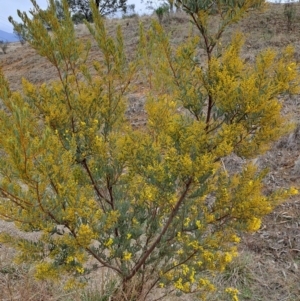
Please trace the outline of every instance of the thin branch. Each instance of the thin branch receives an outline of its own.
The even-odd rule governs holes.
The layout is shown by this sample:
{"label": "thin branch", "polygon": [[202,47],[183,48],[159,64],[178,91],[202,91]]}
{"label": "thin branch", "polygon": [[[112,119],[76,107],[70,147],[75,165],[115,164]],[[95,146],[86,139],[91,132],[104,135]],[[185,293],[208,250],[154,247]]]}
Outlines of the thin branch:
{"label": "thin branch", "polygon": [[20,223],[23,224],[31,224],[31,222],[23,220],[21,220],[17,218],[11,216],[5,215],[7,214],[0,213],[0,217],[1,216],[10,220],[11,221],[12,219],[15,223],[15,221]]}
{"label": "thin branch", "polygon": [[208,97],[208,106],[206,120],[206,124],[205,131],[207,132],[209,130],[209,126],[211,118],[212,109],[214,104],[213,101],[212,97],[210,94]]}
{"label": "thin branch", "polygon": [[110,201],[105,198],[100,191],[95,181],[87,164],[86,160],[85,158],[82,162],[82,164],[87,172],[89,177],[96,192],[100,200],[100,203],[103,211],[106,212],[105,208],[102,202],[101,203],[101,199],[105,200],[105,201],[111,205],[112,205]]}
{"label": "thin branch", "polygon": [[45,210],[45,209],[41,202],[39,189],[39,185],[40,184],[36,183],[36,189],[37,201],[38,199],[39,206],[43,213],[48,216],[54,221],[55,221],[55,223],[59,225],[59,224],[63,224],[59,222],[56,218],[49,210]]}
{"label": "thin branch", "polygon": [[160,234],[153,243],[150,247],[144,254],[142,258],[140,260],[135,266],[132,270],[130,274],[123,281],[127,281],[131,279],[145,262],[146,260],[157,246],[161,240],[163,236],[167,231],[177,213],[187,194],[191,184],[192,184],[192,178],[190,178],[186,184],[183,192],[172,211],[167,221]]}
{"label": "thin branch", "polygon": [[7,197],[8,198],[18,206],[24,209],[26,209],[24,205],[21,204],[23,203],[28,206],[32,206],[32,204],[31,203],[16,196],[8,192],[2,188],[0,188],[0,192],[5,196],[3,197]]}
{"label": "thin branch", "polygon": [[119,269],[107,263],[100,258],[93,250],[89,248],[85,248],[88,253],[89,253],[97,260],[106,267],[111,269],[115,271],[120,275],[122,275],[122,271]]}
{"label": "thin branch", "polygon": [[165,271],[164,274],[170,271],[171,270],[172,270],[177,267],[184,264],[194,256],[197,252],[197,251],[196,249],[193,253],[184,260],[179,263],[175,265],[174,265]]}

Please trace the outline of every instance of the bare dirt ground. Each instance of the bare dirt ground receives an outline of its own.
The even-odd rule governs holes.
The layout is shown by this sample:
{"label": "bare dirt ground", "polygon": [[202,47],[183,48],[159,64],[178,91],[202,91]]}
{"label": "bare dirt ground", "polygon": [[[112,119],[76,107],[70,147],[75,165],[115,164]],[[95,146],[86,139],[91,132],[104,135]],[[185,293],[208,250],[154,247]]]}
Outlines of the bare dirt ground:
{"label": "bare dirt ground", "polygon": [[[216,275],[214,281],[220,289],[230,286],[239,288],[240,293],[239,300],[268,301],[300,301],[300,197],[296,196],[280,206],[271,214],[265,218],[262,227],[257,233],[244,235],[240,247],[240,256],[233,261],[223,275]],[[285,6],[280,4],[271,4],[262,12],[251,11],[246,19],[226,31],[222,44],[228,42],[232,33],[238,30],[246,34],[246,42],[242,52],[246,60],[253,61],[259,51],[268,47],[281,51],[286,45],[293,44],[296,50],[295,59],[300,63],[300,5],[294,5],[295,17],[289,24],[285,12]],[[267,189],[294,186],[300,188],[300,95],[283,99],[283,114],[295,122],[296,127],[293,132],[276,143],[269,152],[255,160],[260,167],[268,167],[270,171],[265,182]],[[30,275],[30,267],[16,265],[12,263],[12,250],[0,245],[0,300],[46,300],[101,300],[93,297],[85,298],[77,293],[66,295],[59,287],[53,287],[46,283],[36,283]],[[50,81],[56,78],[55,69],[49,65],[45,59],[37,55],[27,44],[14,43],[9,46],[6,55],[0,55],[0,61],[5,74],[11,85],[11,90],[20,90],[22,77],[36,84]],[[107,25],[110,33],[115,32],[116,27],[119,23],[124,31],[126,49],[131,53],[136,48],[138,40],[138,28],[140,20],[148,26],[150,22],[150,17],[108,20]],[[163,21],[166,30],[172,37],[172,43],[176,45],[185,40],[193,30],[188,18],[182,12]],[[128,116],[136,126],[141,126],[145,121],[143,107],[145,83],[139,82],[139,90],[130,95]],[[0,231],[8,231],[16,235],[26,235],[16,229],[13,224],[0,221]],[[226,168],[233,169],[244,163],[243,159],[233,156],[226,159]],[[88,30],[80,24],[77,29],[78,37],[82,39],[89,38]],[[89,60],[97,59],[99,53],[93,43]],[[225,295],[221,292],[213,295],[209,300],[226,300]],[[30,238],[35,239],[35,233],[29,233]]]}

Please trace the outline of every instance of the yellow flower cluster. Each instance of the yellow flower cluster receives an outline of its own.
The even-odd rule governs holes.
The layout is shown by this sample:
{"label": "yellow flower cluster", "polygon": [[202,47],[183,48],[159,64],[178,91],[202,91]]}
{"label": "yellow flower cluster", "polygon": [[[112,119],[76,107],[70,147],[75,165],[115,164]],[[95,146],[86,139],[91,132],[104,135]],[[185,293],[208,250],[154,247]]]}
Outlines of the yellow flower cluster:
{"label": "yellow flower cluster", "polygon": [[78,228],[76,239],[77,241],[81,246],[88,247],[91,242],[92,239],[95,238],[95,234],[94,233],[90,227],[90,226],[86,224],[82,224],[81,226],[80,224],[79,230]]}
{"label": "yellow flower cluster", "polygon": [[107,247],[110,247],[113,243],[113,239],[111,238],[109,238],[107,242],[106,242],[103,244]]}
{"label": "yellow flower cluster", "polygon": [[252,219],[248,221],[247,228],[250,232],[254,232],[258,230],[261,226],[261,219],[254,217]]}
{"label": "yellow flower cluster", "polygon": [[119,211],[115,210],[110,211],[107,215],[106,223],[105,228],[105,229],[109,229],[113,227],[118,220],[118,219],[120,215]]}
{"label": "yellow flower cluster", "polygon": [[131,253],[126,250],[127,251],[123,252],[123,257],[124,261],[128,261],[131,260],[132,256],[132,253]]}
{"label": "yellow flower cluster", "polygon": [[83,274],[85,270],[84,269],[83,267],[77,267],[76,270],[79,274]]}
{"label": "yellow flower cluster", "polygon": [[68,256],[66,260],[66,262],[67,264],[74,261],[74,257],[72,256]]}
{"label": "yellow flower cluster", "polygon": [[179,290],[184,292],[187,293],[190,291],[191,286],[190,282],[187,282],[183,283],[183,279],[181,278],[178,279],[178,280],[174,282],[174,287]]}
{"label": "yellow flower cluster", "polygon": [[198,285],[199,289],[204,289],[208,291],[213,291],[215,290],[215,286],[207,279],[203,278],[200,278],[198,282]]}
{"label": "yellow flower cluster", "polygon": [[297,195],[299,192],[295,187],[291,187],[290,190],[290,194],[293,195]]}
{"label": "yellow flower cluster", "polygon": [[51,263],[43,262],[44,263],[37,264],[35,270],[35,277],[40,280],[47,279],[57,280],[59,277],[59,272]]}
{"label": "yellow flower cluster", "polygon": [[239,291],[236,289],[229,287],[231,288],[226,288],[225,291],[227,293],[231,296],[232,300],[233,301],[237,301],[239,300],[237,294],[238,296]]}

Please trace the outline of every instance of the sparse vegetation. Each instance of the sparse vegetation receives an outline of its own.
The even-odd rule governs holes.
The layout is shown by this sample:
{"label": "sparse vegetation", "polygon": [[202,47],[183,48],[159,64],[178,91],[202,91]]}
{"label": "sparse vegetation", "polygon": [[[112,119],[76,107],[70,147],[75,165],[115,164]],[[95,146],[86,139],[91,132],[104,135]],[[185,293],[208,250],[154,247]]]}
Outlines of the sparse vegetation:
{"label": "sparse vegetation", "polygon": [[133,4],[129,5],[128,5],[125,13],[122,14],[122,18],[131,18],[138,17],[138,15],[135,11],[135,5]]}
{"label": "sparse vegetation", "polygon": [[296,17],[296,6],[294,2],[286,2],[288,3],[284,3],[284,13],[286,20],[287,27],[287,31],[292,31],[294,26],[294,24]]}
{"label": "sparse vegetation", "polygon": [[7,53],[8,45],[9,45],[8,42],[1,40],[0,41],[0,47],[4,55],[5,54]]}
{"label": "sparse vegetation", "polygon": [[[255,285],[258,286],[260,281],[265,284],[266,275],[262,276],[257,272],[256,273],[258,279],[253,279],[254,273],[252,273],[254,266],[253,262],[258,263],[257,257],[252,257],[251,261],[246,258],[236,258],[225,270],[224,278],[218,279],[212,279],[210,274],[208,276],[207,271],[203,271],[203,277],[210,279],[211,283],[219,290],[217,292],[213,292],[210,297],[209,294],[210,300],[216,300],[216,295],[219,296],[217,300],[225,300],[231,296],[229,295],[235,291],[228,291],[226,294],[225,289],[229,287],[238,287],[240,291],[239,296],[241,300],[282,300],[280,297],[271,299],[269,295],[264,299],[263,290],[259,291],[260,290],[255,291]],[[157,26],[152,27],[150,32],[145,32],[146,40],[149,44],[142,48],[147,52],[153,55],[150,60],[154,65],[158,57],[163,60],[159,60],[160,64],[155,65],[156,70],[162,70],[160,67],[164,68],[165,71],[166,66],[164,58],[166,58],[165,52],[163,50],[169,48],[164,48],[167,44],[167,40],[160,28],[156,25]],[[163,104],[162,100],[162,96],[165,92],[164,91],[168,86],[167,93],[170,98],[176,98],[172,93],[176,95],[178,90],[172,86],[174,83],[172,84],[173,80],[169,76],[168,72],[165,74],[158,72],[156,75],[151,68],[151,64],[144,70],[144,74],[147,74],[146,78],[152,80],[148,83],[149,87],[151,81],[151,91],[153,94],[153,98],[157,100],[159,104]],[[280,275],[282,275],[281,268],[277,270],[273,266],[273,276],[279,277],[271,283],[264,286],[264,290],[266,290],[270,293],[275,294],[275,290],[272,290],[272,285],[282,285],[286,284],[286,295],[284,295],[283,289],[281,292],[282,296],[288,296],[289,293],[292,301],[296,300],[297,296],[295,293],[296,291],[288,281],[289,278],[291,282],[292,276],[291,278],[292,273],[286,273],[287,276],[288,277],[280,280]],[[202,68],[206,69],[204,63],[205,61],[203,53],[196,60],[195,58],[199,50],[198,45],[195,41],[195,52],[182,52],[187,54],[187,58],[191,65],[187,66],[194,66],[191,64],[196,64],[196,67],[200,62]],[[80,298],[83,300],[100,300],[105,297],[102,292],[98,293],[96,290],[88,289],[85,293],[76,295],[76,298]],[[230,175],[238,171],[233,171],[231,165],[226,163],[226,158],[221,162],[222,166],[221,170],[227,171]],[[215,54],[221,55],[219,54],[226,55],[230,49],[226,47],[226,43],[222,42],[224,49],[218,49],[218,52],[212,50],[212,57]],[[176,57],[175,53],[170,52],[171,63],[176,67],[181,66]],[[181,70],[180,75],[188,74],[190,77],[185,78],[187,82],[194,77],[193,70],[185,73],[182,72],[182,68],[180,69],[175,68],[174,70]],[[159,115],[160,119],[159,118],[154,120],[156,122],[165,120],[164,119],[167,111],[164,111],[164,114]],[[249,66],[255,64],[255,59],[250,58],[245,61]],[[185,45],[189,51],[193,45],[191,41],[187,42],[185,37]],[[134,281],[132,284],[132,288],[137,289],[137,292],[139,292],[138,282]],[[108,295],[113,295],[114,289],[115,286],[112,285],[108,291]],[[148,100],[147,107],[148,113],[151,112],[151,100]],[[171,85],[166,85],[162,87],[158,84],[162,82],[167,82]],[[91,281],[95,280],[92,269],[91,270],[90,279]],[[264,268],[270,269],[268,274],[271,274],[271,270],[272,266],[265,265]],[[126,299],[125,298],[122,291],[118,300]],[[256,245],[252,241],[248,243],[253,249]],[[148,123],[143,129],[143,131],[148,128],[148,129],[152,129]],[[183,110],[181,104],[177,108],[180,113]],[[163,290],[157,289],[156,296]],[[44,299],[51,298],[51,294],[44,297]],[[64,295],[62,294],[62,300],[66,300],[68,296],[63,297]],[[264,183],[268,183],[269,179],[267,176]],[[254,45],[247,41],[245,45]],[[288,187],[285,185],[276,185],[279,187]],[[146,62],[145,56],[140,57],[145,59],[143,59],[144,63]],[[147,51],[154,47],[155,51]],[[143,78],[143,86],[145,83],[145,77],[141,77]],[[262,268],[261,266],[257,267],[257,271]],[[154,132],[157,136],[157,131],[152,131],[152,135]],[[178,112],[172,116],[177,117]],[[32,275],[35,273],[31,267]],[[173,50],[178,50],[176,45]],[[151,126],[155,128],[156,123]],[[54,236],[60,237],[55,234],[51,234]],[[185,49],[182,45],[180,49]],[[30,94],[31,99],[34,94]],[[268,253],[271,253],[270,249],[268,249]],[[75,296],[71,298],[75,301]],[[268,190],[267,194],[272,193]],[[99,54],[97,54],[97,58],[99,59]],[[26,89],[28,94],[28,85]],[[126,38],[124,43],[126,46]],[[221,46],[217,44],[218,47],[221,48]],[[242,168],[243,164],[238,168]],[[159,89],[157,90],[154,89],[159,87]],[[137,145],[137,150],[140,150]],[[176,43],[181,44],[180,41]],[[61,137],[64,139],[63,135],[59,137]],[[90,67],[89,63],[86,64]],[[278,165],[281,164],[277,161]],[[111,30],[111,36],[113,31]],[[188,56],[192,54],[194,56]],[[180,58],[179,54],[177,58]],[[242,66],[248,66],[246,64]],[[285,66],[289,66],[287,63]],[[150,117],[153,116],[153,111],[152,114]],[[287,212],[287,209],[283,211]],[[245,287],[245,281],[247,284]],[[5,288],[6,291],[9,288]],[[280,290],[277,290],[279,294]],[[59,231],[60,228],[56,230]],[[14,273],[12,270],[12,275]],[[95,73],[92,75],[95,76]],[[189,116],[189,113],[186,114]],[[294,294],[292,291],[293,288]],[[116,279],[115,277],[112,279]],[[127,42],[131,43],[130,41]],[[201,45],[205,46],[204,44]]]}
{"label": "sparse vegetation", "polygon": [[[97,6],[97,10],[98,10],[101,16],[106,16],[111,15],[117,12],[121,12],[125,13],[127,9],[127,0],[92,0],[93,3]],[[74,14],[79,14],[80,16],[84,16],[84,19],[90,22],[93,20],[92,17],[92,12],[90,8],[90,0],[68,0],[68,3],[70,8]]]}
{"label": "sparse vegetation", "polygon": [[163,3],[163,4],[159,6],[159,7],[154,10],[154,11],[158,18],[160,24],[162,24],[163,19],[167,17],[168,15],[169,17],[170,7],[167,3]]}

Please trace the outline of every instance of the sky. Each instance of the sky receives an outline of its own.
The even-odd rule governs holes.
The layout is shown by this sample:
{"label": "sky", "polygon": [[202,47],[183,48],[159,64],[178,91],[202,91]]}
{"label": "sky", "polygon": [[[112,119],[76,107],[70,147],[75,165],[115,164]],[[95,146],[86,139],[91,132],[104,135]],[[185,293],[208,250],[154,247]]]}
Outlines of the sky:
{"label": "sky", "polygon": [[[0,0],[0,30],[2,30],[11,33],[13,32],[13,27],[8,20],[8,16],[12,16],[14,20],[19,21],[20,21],[17,14],[17,10],[18,8],[21,12],[25,11],[28,12],[30,8],[34,8],[30,0]],[[141,0],[128,0],[127,4],[135,4],[135,12],[139,13],[140,14],[142,13],[146,10],[144,9],[145,5],[141,3]],[[37,4],[39,5],[41,9],[43,9],[47,8],[48,4],[47,5],[47,0],[36,0]]]}

